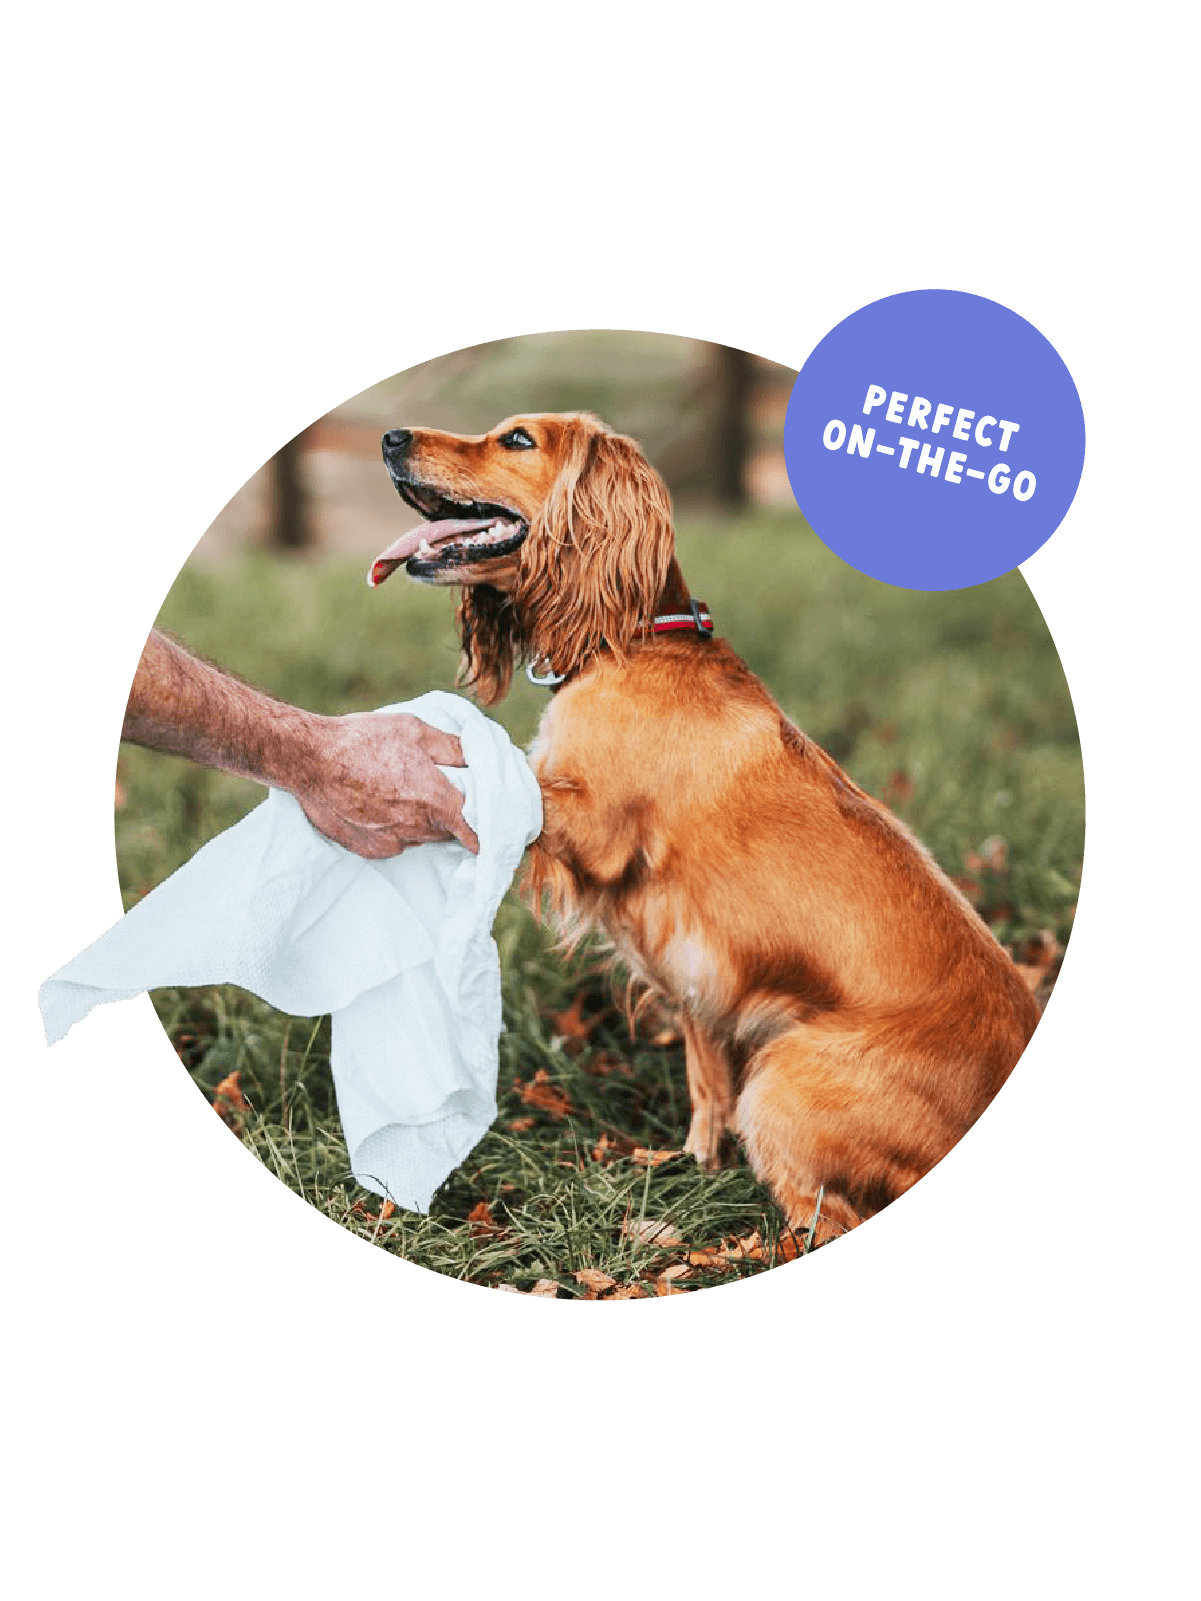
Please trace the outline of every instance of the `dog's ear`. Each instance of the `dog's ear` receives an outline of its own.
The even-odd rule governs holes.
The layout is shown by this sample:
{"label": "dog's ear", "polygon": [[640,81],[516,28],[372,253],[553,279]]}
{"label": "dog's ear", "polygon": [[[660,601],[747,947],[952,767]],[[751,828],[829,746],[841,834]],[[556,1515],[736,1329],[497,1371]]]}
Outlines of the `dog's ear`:
{"label": "dog's ear", "polygon": [[634,639],[647,632],[670,570],[674,549],[671,502],[666,486],[633,440],[608,432],[595,419],[580,417],[568,441],[559,474],[523,546],[516,600],[521,619],[521,647],[559,674],[566,676],[604,644],[622,657]]}

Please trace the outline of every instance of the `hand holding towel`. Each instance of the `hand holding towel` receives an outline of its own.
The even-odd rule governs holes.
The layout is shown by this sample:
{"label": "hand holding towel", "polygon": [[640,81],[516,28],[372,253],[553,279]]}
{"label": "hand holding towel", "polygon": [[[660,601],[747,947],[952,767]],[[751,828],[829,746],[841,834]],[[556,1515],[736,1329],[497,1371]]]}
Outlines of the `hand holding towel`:
{"label": "hand holding towel", "polygon": [[501,1027],[499,960],[490,929],[526,846],[542,829],[539,785],[503,729],[459,696],[435,692],[381,711],[409,713],[460,738],[467,767],[441,769],[465,793],[464,814],[480,839],[478,857],[455,841],[417,846],[385,861],[365,861],[319,834],[291,795],[278,790],[133,907],[115,927],[44,983],[38,996],[50,1044],[97,1005],[161,986],[233,983],[293,1015],[332,1015],[331,1069],[354,1176],[363,1186],[412,1210],[427,1211],[432,1194],[482,1137],[496,1115],[497,1044]]}

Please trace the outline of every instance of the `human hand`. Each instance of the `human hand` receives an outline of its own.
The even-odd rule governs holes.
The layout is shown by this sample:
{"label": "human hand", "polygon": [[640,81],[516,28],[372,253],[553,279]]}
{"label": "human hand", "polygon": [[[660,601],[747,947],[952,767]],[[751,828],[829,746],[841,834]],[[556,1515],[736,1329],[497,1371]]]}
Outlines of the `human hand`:
{"label": "human hand", "polygon": [[315,827],[327,837],[364,858],[383,860],[413,845],[456,838],[472,853],[478,853],[479,840],[462,815],[463,795],[437,767],[465,767],[460,741],[406,713],[355,713],[340,717],[314,718],[313,754],[301,779],[288,785]]}

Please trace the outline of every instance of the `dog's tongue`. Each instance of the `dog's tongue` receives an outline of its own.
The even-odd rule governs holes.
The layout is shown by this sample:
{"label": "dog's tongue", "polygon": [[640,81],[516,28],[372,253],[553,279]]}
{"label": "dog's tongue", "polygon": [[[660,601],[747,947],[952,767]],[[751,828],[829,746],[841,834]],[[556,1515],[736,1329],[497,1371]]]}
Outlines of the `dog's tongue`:
{"label": "dog's tongue", "polygon": [[396,540],[377,556],[371,566],[367,580],[369,587],[376,587],[420,549],[423,541],[432,546],[454,537],[476,533],[490,526],[495,518],[477,519],[447,519],[439,521],[425,522]]}

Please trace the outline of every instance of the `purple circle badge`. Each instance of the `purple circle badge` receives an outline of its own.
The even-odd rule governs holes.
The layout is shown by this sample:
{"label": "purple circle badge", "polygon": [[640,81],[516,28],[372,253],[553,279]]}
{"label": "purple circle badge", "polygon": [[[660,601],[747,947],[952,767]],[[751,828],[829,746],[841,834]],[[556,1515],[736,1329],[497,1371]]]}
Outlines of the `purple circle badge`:
{"label": "purple circle badge", "polygon": [[1033,554],[1052,535],[1072,503],[1084,465],[1085,429],[1080,399],[1068,370],[1052,345],[1030,323],[997,302],[957,291],[925,290],[894,295],[863,307],[835,327],[810,354],[793,387],[785,423],[785,454],[793,494],[811,526],[827,546],[861,573],[901,587],[930,591],[970,587],[1006,573]]}

